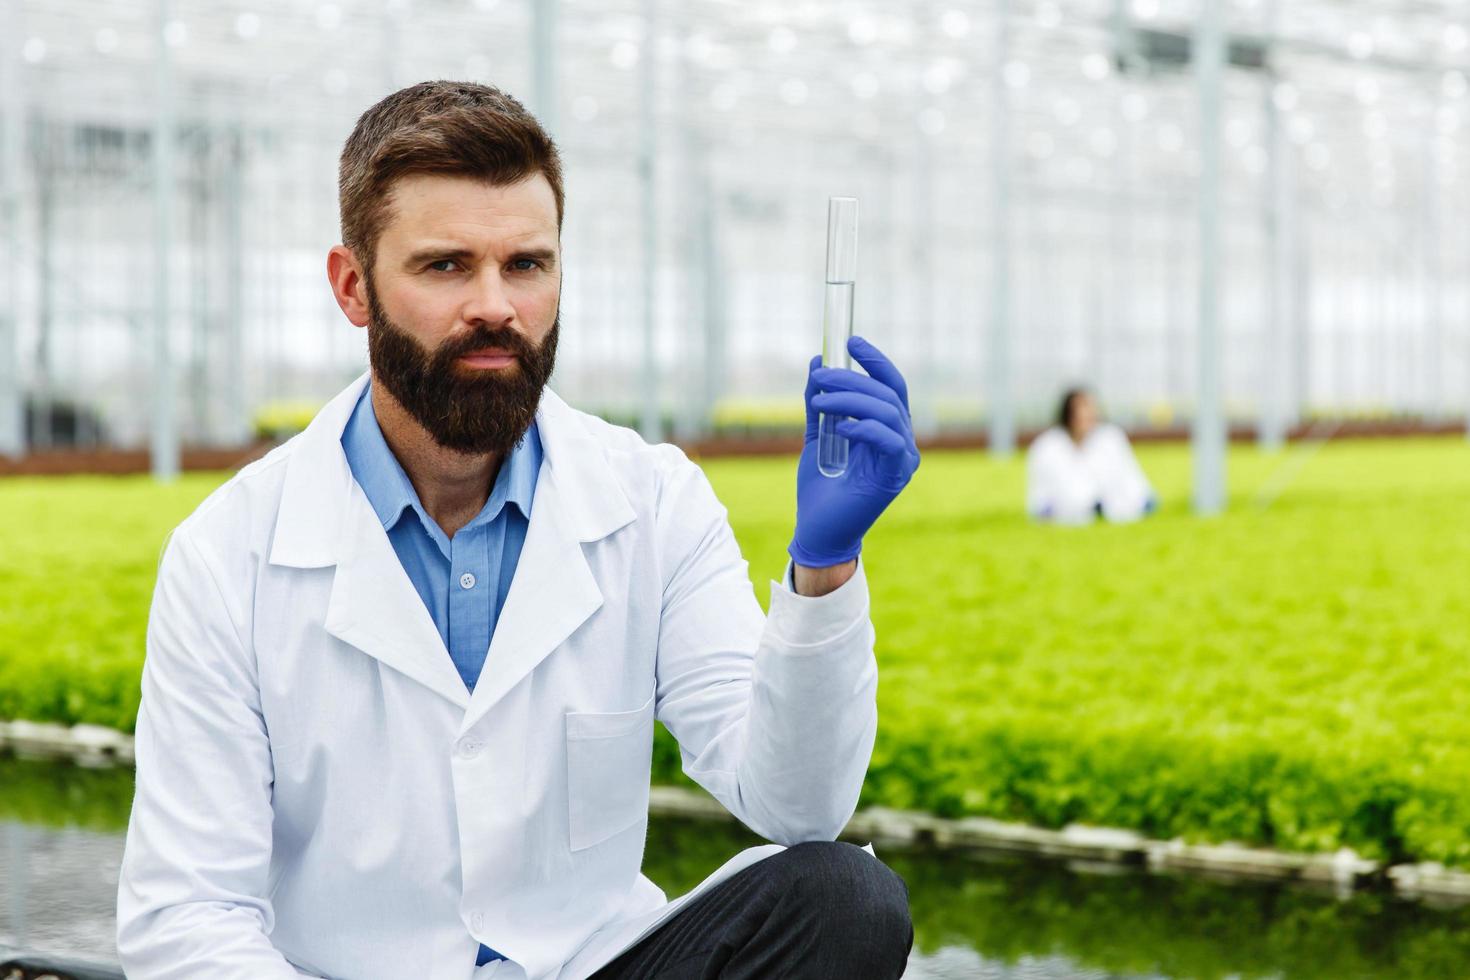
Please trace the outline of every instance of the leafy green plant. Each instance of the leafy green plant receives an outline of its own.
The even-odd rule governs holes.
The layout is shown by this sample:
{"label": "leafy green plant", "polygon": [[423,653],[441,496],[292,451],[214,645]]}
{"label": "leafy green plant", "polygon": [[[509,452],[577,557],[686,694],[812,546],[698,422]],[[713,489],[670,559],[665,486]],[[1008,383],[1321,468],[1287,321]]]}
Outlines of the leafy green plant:
{"label": "leafy green plant", "polygon": [[320,403],[307,401],[278,401],[264,404],[255,413],[252,419],[252,429],[257,439],[283,441],[304,430],[322,407]]}
{"label": "leafy green plant", "polygon": [[[1020,514],[1024,465],[971,453],[929,453],[914,482],[864,546],[880,662],[880,730],[863,802],[1056,826],[1075,821],[1134,828],[1155,837],[1240,841],[1298,850],[1354,849],[1382,860],[1438,860],[1470,868],[1470,597],[1461,574],[1470,551],[1470,445],[1451,439],[1333,444],[1316,456],[1268,509],[1254,501],[1286,459],[1238,446],[1231,454],[1232,507],[1224,517],[1201,521],[1188,513],[1190,458],[1185,446],[1144,447],[1139,454],[1164,499],[1162,513],[1140,525],[1061,529],[1031,524]],[[132,727],[149,594],[163,536],[223,477],[194,475],[166,488],[138,479],[16,479],[0,482],[0,508],[13,518],[0,536],[0,716]],[[793,459],[743,459],[703,464],[729,512],[763,601],[769,579],[780,577],[791,528]],[[655,753],[656,778],[679,782],[677,750],[661,731]]]}

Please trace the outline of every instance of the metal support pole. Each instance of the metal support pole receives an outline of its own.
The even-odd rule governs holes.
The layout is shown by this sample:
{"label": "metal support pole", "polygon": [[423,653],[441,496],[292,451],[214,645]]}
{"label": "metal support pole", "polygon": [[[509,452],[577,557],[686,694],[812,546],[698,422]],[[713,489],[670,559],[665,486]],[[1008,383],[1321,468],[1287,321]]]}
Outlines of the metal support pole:
{"label": "metal support pole", "polygon": [[1309,244],[1311,213],[1307,208],[1294,212],[1296,229],[1293,253],[1290,258],[1290,268],[1295,286],[1292,297],[1291,330],[1288,342],[1291,352],[1290,402],[1291,408],[1290,417],[1292,422],[1298,424],[1303,421],[1312,397],[1312,328],[1318,314],[1313,289],[1313,273],[1310,258],[1313,251]]}
{"label": "metal support pole", "polygon": [[724,392],[727,374],[727,330],[720,244],[719,213],[712,180],[705,162],[705,169],[700,176],[699,244],[704,328],[703,378],[699,416],[704,434],[713,434],[715,409]]}
{"label": "metal support pole", "polygon": [[1425,128],[1424,169],[1421,192],[1422,234],[1421,266],[1427,373],[1424,395],[1424,408],[1430,421],[1440,422],[1446,415],[1444,374],[1446,362],[1443,291],[1444,286],[1440,239],[1441,235],[1440,208],[1442,204],[1441,183],[1441,154],[1444,143],[1436,125]]}
{"label": "metal support pole", "polygon": [[1200,181],[1198,191],[1199,224],[1198,319],[1196,407],[1193,430],[1194,508],[1199,515],[1219,514],[1226,502],[1226,422],[1223,409],[1221,332],[1220,327],[1221,197],[1221,156],[1220,137],[1226,45],[1223,27],[1223,0],[1201,0],[1200,12],[1194,28],[1193,47],[1199,106]]}
{"label": "metal support pole", "polygon": [[[1093,352],[1101,368],[1091,382],[1105,398],[1108,392],[1105,352],[1109,336],[1117,343],[1131,342],[1139,333],[1131,300],[1137,287],[1134,272],[1133,206],[1130,201],[1132,136],[1131,127],[1122,110],[1122,83],[1120,79],[1109,82],[1116,89],[1110,100],[1112,107],[1108,117],[1114,139],[1112,163],[1113,183],[1106,206],[1107,236],[1110,246],[1106,264],[1108,277],[1104,290],[1107,300],[1107,327],[1098,350]],[[1134,41],[1126,0],[1115,0],[1109,23],[1115,64],[1129,66],[1133,59]],[[1133,348],[1119,390],[1140,393],[1144,390],[1143,374],[1135,360],[1141,352]]]}
{"label": "metal support pole", "polygon": [[[216,253],[210,241],[210,216],[216,190],[214,163],[218,155],[215,146],[219,131],[212,128],[188,142],[188,152],[184,161],[187,208],[185,217],[187,221],[184,282],[188,297],[188,353],[182,356],[187,389],[188,416],[181,428],[196,441],[211,442],[216,435],[212,425],[211,396],[214,389],[210,375],[210,357],[214,331],[210,322],[211,302],[211,259]],[[212,120],[215,114],[206,109]]]}
{"label": "metal support pole", "polygon": [[1300,375],[1302,351],[1298,338],[1303,329],[1301,304],[1297,292],[1303,288],[1299,267],[1300,237],[1300,218],[1296,179],[1296,160],[1283,120],[1277,119],[1270,158],[1274,218],[1272,225],[1271,332],[1271,360],[1267,377],[1271,386],[1269,403],[1270,431],[1263,425],[1262,443],[1265,448],[1276,448],[1284,443],[1288,430],[1298,420],[1303,393],[1296,381]]}
{"label": "metal support pole", "polygon": [[1010,0],[997,0],[995,7],[996,28],[992,80],[992,123],[991,156],[993,170],[991,320],[989,371],[989,441],[991,454],[1006,458],[1014,452],[1016,440],[1014,413],[1010,341],[1011,322],[1010,281],[1011,236],[1010,231],[1011,161],[1010,156],[1010,97],[1004,74],[1010,48]]}
{"label": "metal support pole", "polygon": [[[908,253],[898,267],[913,270],[913,300],[908,305],[912,326],[906,330],[914,340],[910,380],[910,398],[912,422],[915,435],[921,439],[932,438],[939,429],[937,413],[940,336],[935,300],[939,287],[936,270],[935,243],[941,235],[934,208],[934,137],[922,126],[923,112],[915,112],[911,121],[912,143],[909,232],[906,242]],[[913,27],[920,46],[916,53],[923,64],[934,55],[929,40],[938,35],[938,25],[931,1],[910,4]],[[919,106],[931,99],[920,85],[913,94]]]}
{"label": "metal support pole", "polygon": [[657,310],[658,222],[658,190],[656,182],[657,124],[658,0],[642,0],[644,30],[640,58],[639,137],[638,167],[641,205],[641,240],[642,350],[640,386],[642,399],[640,408],[639,431],[648,442],[662,441],[659,382],[656,345]]}
{"label": "metal support pole", "polygon": [[1276,101],[1274,72],[1268,76],[1263,106],[1268,158],[1268,175],[1264,214],[1268,256],[1267,285],[1268,306],[1265,327],[1265,343],[1261,346],[1262,383],[1258,441],[1261,450],[1276,451],[1284,444],[1293,412],[1291,397],[1294,320],[1298,307],[1295,299],[1296,205],[1292,148],[1288,137],[1286,123]]}
{"label": "metal support pole", "polygon": [[54,443],[56,415],[53,376],[56,312],[55,248],[56,240],[57,184],[64,170],[57,160],[57,141],[52,128],[37,119],[33,123],[34,145],[43,148],[35,162],[36,206],[36,330],[32,391],[33,408],[31,422],[30,444],[35,448],[51,449]]}
{"label": "metal support pole", "polygon": [[25,453],[24,398],[19,369],[20,352],[19,347],[20,276],[19,272],[22,145],[24,130],[20,67],[18,61],[22,33],[20,0],[0,0],[0,455],[18,458]]}
{"label": "metal support pole", "polygon": [[173,96],[173,55],[165,36],[170,19],[169,0],[157,0],[155,102],[152,150],[154,213],[154,283],[152,390],[152,419],[150,449],[151,468],[154,479],[169,482],[177,477],[180,467],[180,454],[175,414],[175,396],[170,331],[172,231],[175,187],[174,173],[175,131]]}
{"label": "metal support pole", "polygon": [[[905,175],[900,157],[901,149],[886,142],[878,143],[864,148],[864,157],[874,176],[872,200],[859,202],[863,212],[860,234],[868,234],[868,263],[871,267],[901,269],[908,259],[897,231],[903,224],[898,215],[904,214],[905,188],[899,183]],[[865,308],[874,324],[897,324],[900,310],[907,305],[899,299],[901,289],[896,276],[870,277],[865,280],[864,295],[870,300]],[[966,369],[957,360],[952,366],[958,374]]]}
{"label": "metal support pole", "polygon": [[557,20],[559,0],[531,0],[532,80],[531,93],[532,111],[543,128],[555,138],[557,130]]}
{"label": "metal support pole", "polygon": [[932,437],[938,432],[936,368],[939,349],[934,297],[938,289],[933,242],[937,236],[932,188],[934,177],[932,138],[916,124],[914,128],[914,154],[913,179],[912,261],[908,268],[916,270],[917,280],[913,307],[914,335],[919,341],[914,367],[919,383],[911,393],[912,418],[915,434],[922,438]]}
{"label": "metal support pole", "polygon": [[251,436],[246,399],[246,362],[244,342],[244,310],[245,248],[243,231],[245,144],[241,126],[238,122],[228,133],[223,194],[225,267],[223,324],[225,358],[222,436],[229,445],[245,444]]}
{"label": "metal support pole", "polygon": [[[677,146],[673,185],[677,197],[671,229],[678,258],[675,264],[675,320],[682,326],[674,340],[674,357],[669,375],[669,400],[673,409],[669,437],[685,444],[710,433],[712,399],[704,385],[711,325],[705,317],[705,295],[711,287],[705,238],[711,203],[707,197],[708,153],[690,99],[690,75],[685,57],[679,56],[670,64],[669,111]],[[686,47],[694,19],[686,8],[676,8],[670,24],[680,51]]]}

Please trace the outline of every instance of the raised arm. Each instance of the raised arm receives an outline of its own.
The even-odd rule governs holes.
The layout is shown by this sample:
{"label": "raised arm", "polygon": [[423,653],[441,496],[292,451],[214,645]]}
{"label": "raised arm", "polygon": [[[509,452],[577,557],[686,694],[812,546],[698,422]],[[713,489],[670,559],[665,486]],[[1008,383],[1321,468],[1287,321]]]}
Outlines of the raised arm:
{"label": "raised arm", "polygon": [[[894,366],[873,346],[856,337],[849,348],[869,374],[822,368],[813,360],[807,387],[807,440],[798,468],[796,533],[789,550],[810,596],[796,594],[789,568],[786,584],[773,583],[769,615],[763,622],[725,513],[699,470],[686,463],[660,500],[660,543],[667,569],[659,652],[658,714],[680,742],[685,770],[759,834],[779,843],[835,838],[854,811],[875,740],[877,674],[865,576],[857,560],[863,536],[910,479],[919,462],[909,421],[906,386]],[[817,416],[824,411],[845,419],[837,430],[851,440],[848,469],[840,478],[817,472]]]}
{"label": "raised arm", "polygon": [[658,649],[657,715],[680,743],[683,768],[757,834],[781,844],[834,839],[853,813],[871,754],[876,728],[876,669],[866,587],[861,569],[836,591],[816,599],[797,595],[786,585],[772,582],[770,616],[763,617],[726,515],[700,470],[686,461],[672,476],[660,503],[660,551],[669,558]]}

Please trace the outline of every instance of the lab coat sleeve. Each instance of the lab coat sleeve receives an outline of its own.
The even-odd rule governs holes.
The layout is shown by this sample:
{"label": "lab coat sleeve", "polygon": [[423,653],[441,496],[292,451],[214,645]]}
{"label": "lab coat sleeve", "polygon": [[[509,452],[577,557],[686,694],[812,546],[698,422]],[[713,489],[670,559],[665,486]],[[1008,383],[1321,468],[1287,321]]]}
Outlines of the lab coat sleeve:
{"label": "lab coat sleeve", "polygon": [[254,659],[237,625],[242,622],[199,544],[183,530],[174,535],[161,562],[149,621],[136,740],[136,790],[119,884],[117,938],[119,957],[129,980],[209,976],[218,980],[269,980],[302,976],[268,940],[274,917],[267,895],[272,838],[272,761],[259,701]]}
{"label": "lab coat sleeve", "polygon": [[778,844],[835,839],[854,813],[875,740],[877,672],[865,577],[862,565],[847,583],[824,597],[804,597],[773,581],[769,617],[762,614],[725,512],[701,471],[681,456],[659,495],[658,532],[664,586],[657,663],[657,715],[680,743],[683,769],[756,833]]}
{"label": "lab coat sleeve", "polygon": [[1126,433],[1116,426],[1107,425],[1098,432],[1104,451],[1104,470],[1106,476],[1102,502],[1108,520],[1125,522],[1137,520],[1146,514],[1153,490],[1137,459]]}

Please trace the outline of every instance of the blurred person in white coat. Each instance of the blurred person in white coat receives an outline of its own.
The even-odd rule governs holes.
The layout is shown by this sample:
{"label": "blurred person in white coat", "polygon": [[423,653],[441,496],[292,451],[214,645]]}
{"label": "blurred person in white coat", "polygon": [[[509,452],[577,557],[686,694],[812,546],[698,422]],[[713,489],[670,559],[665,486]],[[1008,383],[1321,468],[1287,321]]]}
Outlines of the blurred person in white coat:
{"label": "blurred person in white coat", "polygon": [[[177,528],[163,556],[151,610],[136,744],[137,788],[119,886],[118,951],[128,977],[263,980],[286,977],[483,979],[899,977],[912,941],[905,886],[869,850],[833,842],[854,811],[876,734],[876,670],[861,538],[918,467],[902,376],[875,347],[855,338],[850,350],[868,373],[810,366],[807,383],[808,441],[798,464],[792,561],[763,615],[723,509],[701,471],[679,451],[572,409],[544,386],[555,360],[561,280],[562,177],[556,146],[518,102],[488,86],[435,82],[402,89],[366,111],[344,147],[339,178],[344,241],[327,256],[332,290],[350,322],[368,330],[370,370],[330,402],[304,432],[228,481]],[[746,850],[673,904],[642,874],[655,718],[679,741],[684,770],[770,844]],[[817,413],[838,415],[853,447],[846,475],[828,479],[815,468]]]}
{"label": "blurred person in white coat", "polygon": [[1136,521],[1156,510],[1158,501],[1121,427],[1102,421],[1096,397],[1085,388],[1072,388],[1063,395],[1056,424],[1039,435],[1029,447],[1026,464],[1027,476],[1026,509],[1035,520],[1065,524],[1087,524],[1099,516],[1114,522]]}

